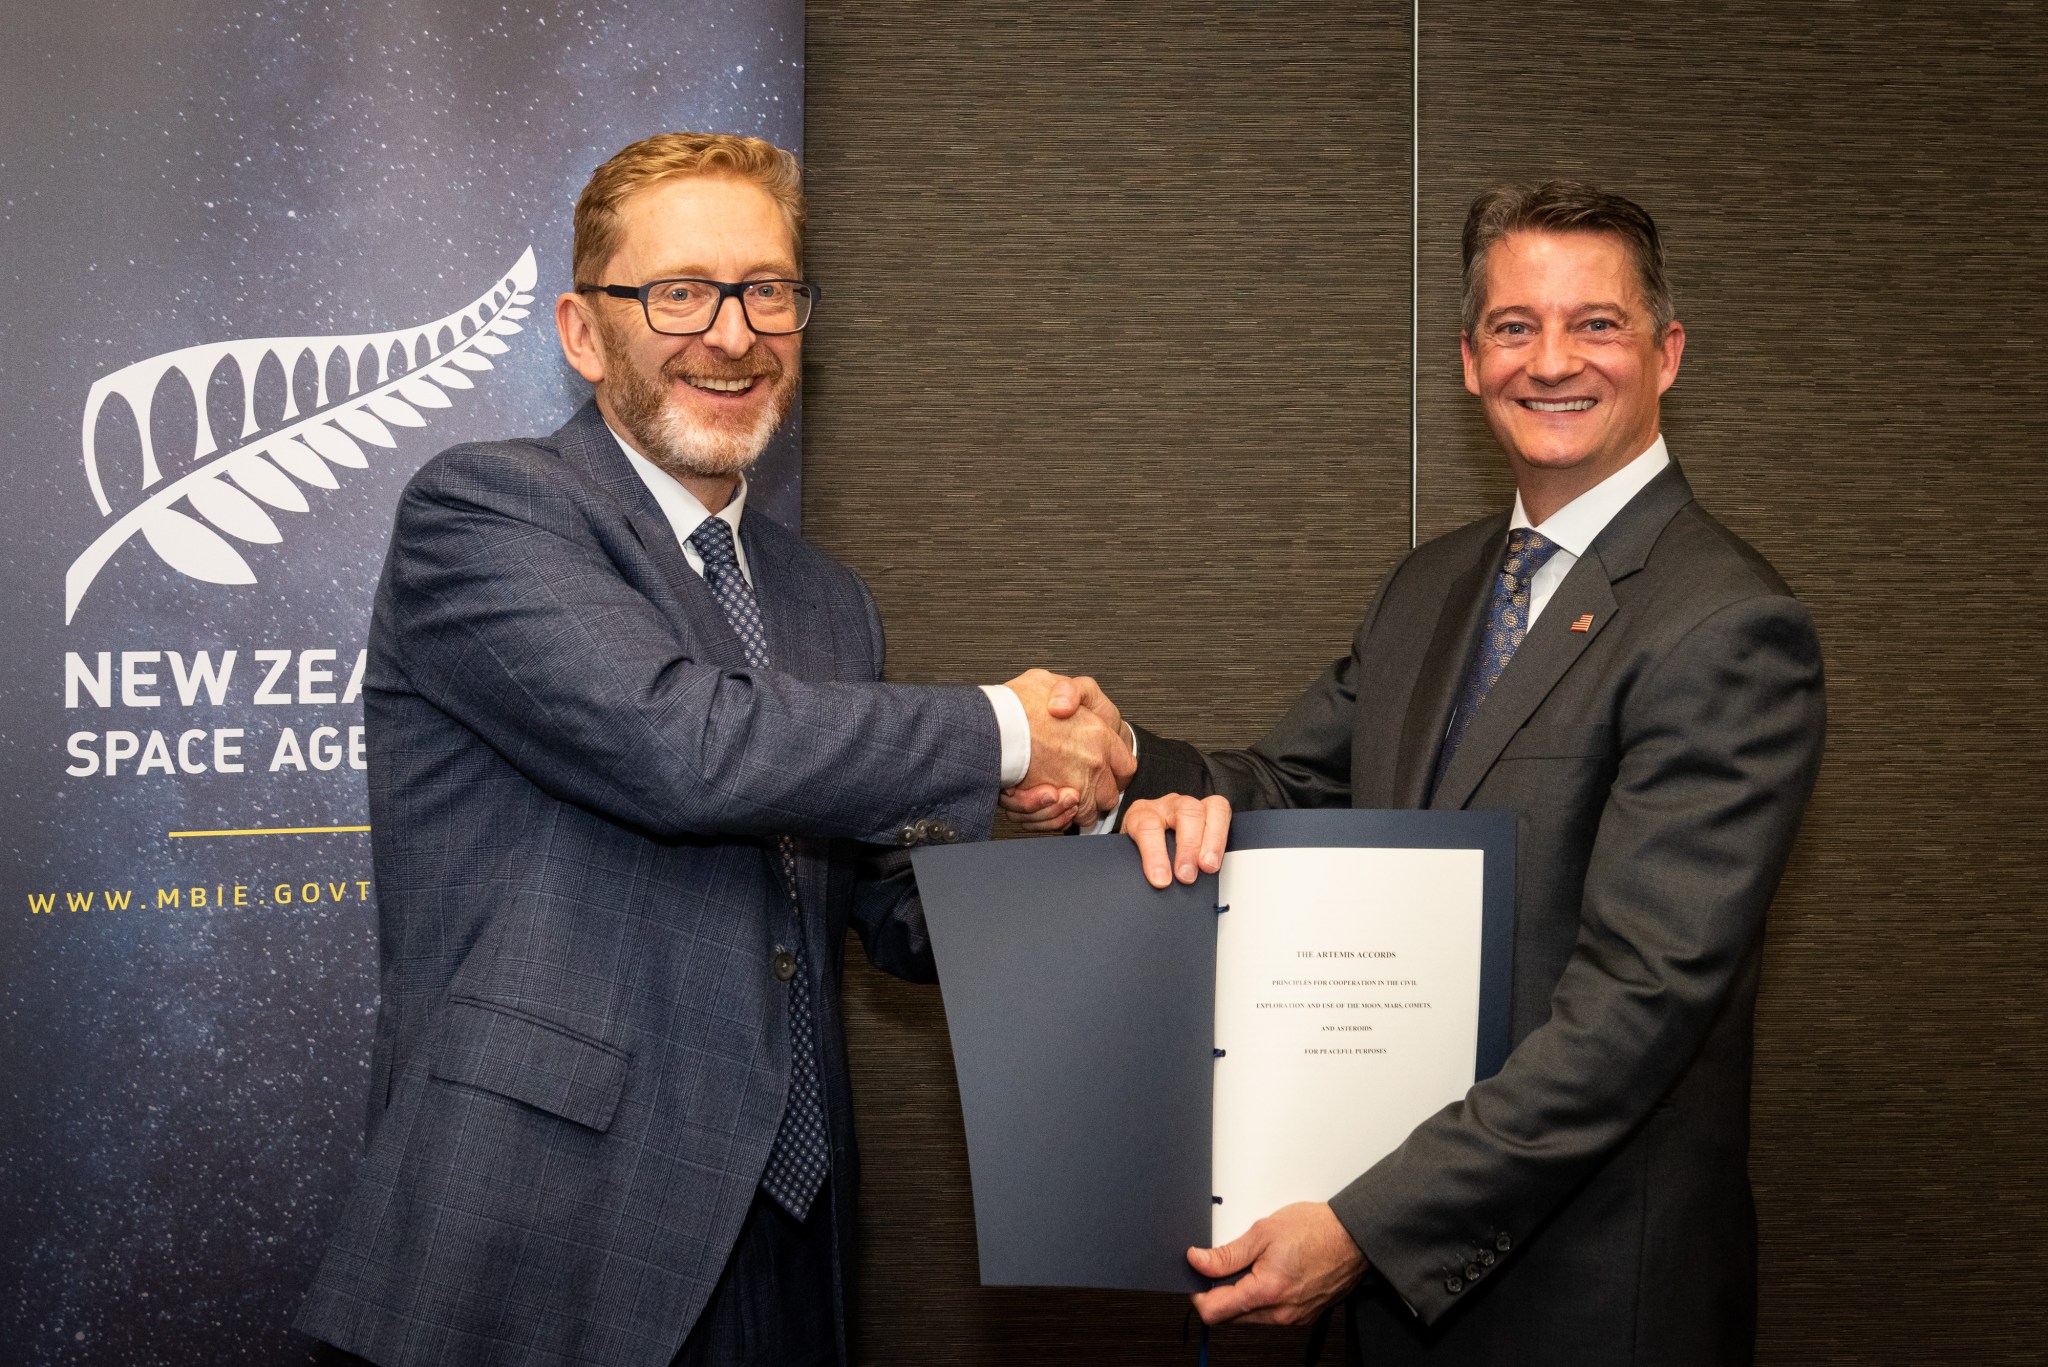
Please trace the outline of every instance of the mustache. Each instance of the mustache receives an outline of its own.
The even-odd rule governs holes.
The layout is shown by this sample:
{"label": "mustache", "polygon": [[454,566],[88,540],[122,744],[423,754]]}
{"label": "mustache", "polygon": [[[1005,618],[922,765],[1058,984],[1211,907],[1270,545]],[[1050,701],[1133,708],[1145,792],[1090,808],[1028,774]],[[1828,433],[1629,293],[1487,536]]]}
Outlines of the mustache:
{"label": "mustache", "polygon": [[735,380],[766,379],[772,382],[782,379],[784,368],[781,360],[772,353],[757,348],[746,357],[735,359],[719,359],[708,356],[674,356],[662,365],[663,380],[695,379]]}

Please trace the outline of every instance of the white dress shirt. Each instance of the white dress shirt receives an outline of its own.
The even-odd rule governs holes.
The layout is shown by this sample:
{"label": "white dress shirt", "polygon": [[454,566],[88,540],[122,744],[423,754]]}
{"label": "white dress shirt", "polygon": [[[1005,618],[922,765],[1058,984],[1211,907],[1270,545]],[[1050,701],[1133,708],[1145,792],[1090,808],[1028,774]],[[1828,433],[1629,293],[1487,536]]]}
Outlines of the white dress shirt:
{"label": "white dress shirt", "polygon": [[739,567],[749,586],[753,585],[751,570],[739,530],[749,486],[743,474],[735,494],[718,513],[713,514],[680,482],[631,448],[614,430],[613,435],[632,466],[655,499],[678,541],[688,564],[701,578],[705,569],[703,559],[689,539],[709,517],[716,516],[729,525]]}
{"label": "white dress shirt", "polygon": [[[1532,628],[1560,583],[1617,513],[1671,462],[1661,433],[1640,456],[1551,515],[1544,524],[1532,528],[1560,547],[1531,579],[1527,627]],[[1518,491],[1509,530],[1531,527]]]}
{"label": "white dress shirt", "polygon": [[[743,475],[733,498],[714,515],[685,486],[636,451],[615,429],[609,429],[627,459],[655,499],[680,544],[688,565],[701,576],[705,572],[702,558],[688,538],[708,517],[717,516],[731,527],[738,565],[750,588],[754,583],[744,547],[738,534],[749,485]],[[1008,787],[1022,782],[1029,770],[1031,747],[1029,722],[1022,703],[1013,691],[1004,685],[981,685],[998,722],[1001,748],[1001,786]]]}

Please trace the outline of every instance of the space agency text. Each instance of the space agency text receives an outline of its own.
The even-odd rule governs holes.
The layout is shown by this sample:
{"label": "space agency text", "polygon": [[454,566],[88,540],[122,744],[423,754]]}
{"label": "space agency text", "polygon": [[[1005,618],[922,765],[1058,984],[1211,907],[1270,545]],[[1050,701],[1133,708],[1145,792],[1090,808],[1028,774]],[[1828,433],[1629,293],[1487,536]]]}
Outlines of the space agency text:
{"label": "space agency text", "polygon": [[241,725],[192,725],[203,717],[173,718],[177,710],[291,706],[353,706],[359,702],[367,652],[316,647],[183,651],[163,649],[65,652],[62,700],[67,711],[130,713],[121,724],[73,731],[65,738],[66,774],[72,777],[127,777],[324,771],[366,768],[363,726],[349,723],[272,728]]}

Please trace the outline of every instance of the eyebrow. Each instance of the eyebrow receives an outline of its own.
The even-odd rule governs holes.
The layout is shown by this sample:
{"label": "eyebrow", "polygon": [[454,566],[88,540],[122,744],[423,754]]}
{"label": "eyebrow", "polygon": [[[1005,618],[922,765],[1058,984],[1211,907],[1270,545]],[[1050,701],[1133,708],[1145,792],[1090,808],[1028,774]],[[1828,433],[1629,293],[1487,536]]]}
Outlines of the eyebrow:
{"label": "eyebrow", "polygon": [[[1572,310],[1572,316],[1579,316],[1590,313],[1607,312],[1619,314],[1625,317],[1633,316],[1624,304],[1603,301],[1583,304]],[[1539,311],[1527,305],[1510,305],[1488,311],[1483,318],[1483,324],[1490,326],[1513,313],[1534,314]]]}
{"label": "eyebrow", "polygon": [[[762,278],[796,279],[801,277],[800,268],[785,259],[760,263],[746,269],[738,279],[743,280]],[[717,278],[701,269],[688,267],[664,267],[648,278],[657,280],[674,279],[712,279]]]}

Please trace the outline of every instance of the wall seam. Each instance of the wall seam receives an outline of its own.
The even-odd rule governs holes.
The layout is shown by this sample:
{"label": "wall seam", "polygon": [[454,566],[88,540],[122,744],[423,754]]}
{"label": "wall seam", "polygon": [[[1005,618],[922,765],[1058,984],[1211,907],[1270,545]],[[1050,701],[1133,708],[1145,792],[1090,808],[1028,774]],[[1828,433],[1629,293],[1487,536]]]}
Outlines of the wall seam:
{"label": "wall seam", "polygon": [[1419,309],[1420,81],[1420,0],[1413,0],[1411,12],[1411,300],[1409,378],[1410,422],[1410,478],[1409,541],[1411,551],[1419,544]]}

